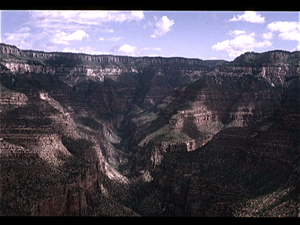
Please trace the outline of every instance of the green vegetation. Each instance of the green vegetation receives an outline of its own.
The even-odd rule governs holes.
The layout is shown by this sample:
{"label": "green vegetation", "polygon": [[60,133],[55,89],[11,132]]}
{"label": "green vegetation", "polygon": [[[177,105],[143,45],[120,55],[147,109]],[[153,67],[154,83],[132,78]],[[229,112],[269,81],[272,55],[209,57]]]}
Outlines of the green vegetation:
{"label": "green vegetation", "polygon": [[44,90],[50,88],[52,89],[56,87],[58,88],[58,85],[61,85],[62,82],[56,79],[48,74],[30,73],[26,73],[21,75],[11,74],[1,74],[0,77],[0,83],[4,86],[9,89],[15,90],[16,89],[20,89],[28,92],[28,91],[32,90],[33,91],[39,91]]}
{"label": "green vegetation", "polygon": [[119,85],[123,86],[124,87],[133,87],[140,88],[141,86],[139,82],[136,78],[136,76],[134,76],[130,73],[123,73],[121,77],[120,75]]}
{"label": "green vegetation", "polygon": [[146,111],[146,112],[140,114],[133,119],[134,123],[135,122],[137,126],[140,126],[152,121],[156,119],[157,117],[156,113],[150,111]]}
{"label": "green vegetation", "polygon": [[45,63],[51,66],[59,66],[63,65],[68,67],[72,66],[76,66],[84,63],[82,61],[81,59],[76,57],[77,58],[70,57],[72,58],[68,58],[64,56],[66,55],[62,55],[57,58],[53,59],[49,59],[45,60]]}
{"label": "green vegetation", "polygon": [[34,117],[39,120],[40,118],[41,120],[49,116],[54,114],[59,113],[59,111],[48,104],[42,105],[35,102],[31,102],[25,106],[21,106],[16,108],[11,108],[13,109],[6,113],[5,117],[8,119],[19,119],[23,118]]}
{"label": "green vegetation", "polygon": [[157,142],[157,143],[165,141],[170,142],[175,142],[182,143],[189,140],[189,137],[182,133],[176,133],[169,131],[171,132],[165,132],[161,134],[156,135],[153,139],[152,142]]}
{"label": "green vegetation", "polygon": [[[298,65],[299,61],[299,59],[296,52],[291,53],[287,51],[281,50],[273,50],[275,51],[270,51],[262,53],[249,52],[245,53],[233,60],[233,65],[244,66],[262,66],[263,64],[272,63],[286,63],[294,65]],[[285,54],[288,56],[286,57],[282,57],[276,56],[272,57],[271,58],[272,54]]]}
{"label": "green vegetation", "polygon": [[90,128],[94,130],[98,130],[102,127],[101,126],[98,122],[91,118],[87,117],[82,117],[78,119],[80,120],[80,122],[84,125],[89,127]]}
{"label": "green vegetation", "polygon": [[[50,131],[46,129],[37,129],[44,126],[48,126],[52,124],[52,120],[48,117],[52,112],[52,108],[54,112],[56,110],[51,107],[49,110],[44,110],[36,104],[27,104],[29,105],[18,107],[10,107],[10,110],[7,110],[6,113],[1,115],[1,121],[3,125],[7,126],[7,125],[15,127],[19,127],[32,128],[32,130],[21,131],[25,133],[48,132]],[[18,132],[18,130],[14,130],[14,133]],[[3,130],[4,133],[7,130]]]}
{"label": "green vegetation", "polygon": [[[16,92],[8,88],[7,88],[1,84],[0,85],[0,93],[5,92],[7,92],[16,93]],[[1,76],[1,75],[0,74],[0,76]]]}
{"label": "green vegetation", "polygon": [[[240,113],[260,115],[273,113],[276,103],[292,108],[298,104],[300,84],[296,73],[300,57],[283,51],[274,51],[270,53],[247,53],[230,62],[222,65],[224,76],[216,73],[211,76],[204,76],[195,82],[188,84],[191,80],[203,75],[192,76],[189,71],[198,70],[199,74],[203,74],[224,62],[193,60],[178,58],[140,58],[120,57],[120,62],[109,61],[103,62],[85,60],[86,55],[57,53],[53,59],[39,58],[35,61],[24,55],[0,55],[0,58],[19,60],[32,64],[42,64],[60,70],[56,75],[28,73],[22,74],[0,74],[0,92],[23,92],[26,96],[26,104],[16,105],[3,104],[6,108],[2,111],[0,119],[3,133],[16,135],[16,138],[4,135],[3,143],[7,142],[21,145],[20,137],[24,134],[50,133],[63,135],[61,141],[71,155],[57,149],[58,164],[54,166],[38,156],[23,160],[24,153],[18,158],[3,161],[5,169],[4,173],[12,187],[5,190],[4,201],[0,203],[0,211],[8,215],[19,215],[32,207],[31,202],[34,198],[47,199],[51,194],[48,189],[61,184],[76,182],[80,175],[84,178],[88,168],[96,166],[86,158],[92,159],[96,150],[95,143],[84,138],[74,138],[65,134],[73,127],[73,120],[79,125],[74,132],[78,135],[101,135],[99,146],[108,163],[119,161],[120,167],[116,169],[128,177],[131,186],[128,191],[103,174],[98,181],[107,189],[112,201],[119,202],[144,215],[171,215],[170,204],[183,210],[176,215],[188,215],[191,199],[196,200],[201,206],[196,210],[208,210],[212,205],[224,202],[232,207],[236,204],[248,204],[251,200],[267,198],[280,189],[294,188],[300,182],[290,179],[294,169],[299,166],[299,126],[295,125],[299,118],[299,107],[294,113],[288,108],[284,111],[275,112],[274,117],[268,119],[275,125],[268,125],[266,129],[261,129],[265,123],[257,124],[250,132],[247,128],[225,127],[230,125],[231,117],[241,105],[246,107]],[[83,75],[74,75],[62,71],[84,66],[97,66],[97,68],[135,68],[139,73],[124,73],[120,75],[105,75],[104,83],[97,77],[87,77]],[[272,87],[269,83],[273,82],[278,85],[273,77],[257,77],[264,63],[275,65],[282,63],[291,63],[295,68],[289,71],[283,87]],[[40,92],[53,93],[53,97],[66,112],[70,112],[69,107],[75,112],[55,118],[55,126],[51,126],[52,120],[59,111],[51,106],[57,102],[39,98]],[[186,143],[199,144],[194,139],[200,139],[213,136],[217,131],[221,131],[206,145],[191,152],[185,152]],[[183,85],[188,85],[161,101],[160,107],[154,107],[160,102],[145,104],[145,97],[150,96],[155,101],[166,96],[175,87],[179,88]],[[203,125],[195,124],[194,116],[206,111],[216,119],[207,118]],[[232,66],[252,66],[252,74],[239,75],[242,70],[232,70]],[[166,149],[182,149],[182,152],[168,152],[161,155],[159,147]],[[102,134],[102,123],[97,121],[105,121],[110,135]],[[153,180],[144,183],[143,172],[148,171]],[[117,107],[123,101],[127,100],[130,107]],[[152,162],[155,157],[162,160],[160,164],[155,163],[154,169]],[[179,120],[183,119],[183,127],[177,126]],[[89,132],[82,126],[88,127],[97,132]],[[23,135],[38,139],[40,135]],[[67,126],[59,131],[60,123]],[[30,151],[30,142],[24,148]],[[277,94],[281,96],[281,101],[276,99]],[[86,115],[97,115],[93,119]],[[280,197],[276,200],[289,201]],[[76,85],[72,88],[66,84]],[[122,151],[127,155],[121,157]],[[182,118],[182,110],[186,117]],[[296,200],[298,195],[294,193]],[[117,108],[121,111],[112,110]],[[185,114],[190,111],[190,115]]]}
{"label": "green vegetation", "polygon": [[63,135],[62,138],[62,142],[65,147],[66,145],[66,147],[71,154],[80,158],[83,158],[84,154],[85,151],[92,148],[94,145],[94,143],[93,142],[82,138],[78,139],[74,139],[70,137]]}
{"label": "green vegetation", "polygon": [[10,125],[19,126],[32,127],[33,129],[42,126],[47,126],[52,124],[52,120],[49,118],[30,119],[25,119],[27,118],[21,119],[16,119],[0,118],[6,120],[5,123],[9,123]]}

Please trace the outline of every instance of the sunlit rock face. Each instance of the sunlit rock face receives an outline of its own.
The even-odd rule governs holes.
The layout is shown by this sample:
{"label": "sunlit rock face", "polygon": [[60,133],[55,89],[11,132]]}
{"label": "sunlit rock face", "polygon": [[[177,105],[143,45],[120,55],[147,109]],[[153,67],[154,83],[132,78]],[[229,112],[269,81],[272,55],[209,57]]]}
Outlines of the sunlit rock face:
{"label": "sunlit rock face", "polygon": [[299,52],[274,51],[257,54],[252,52],[243,54],[232,61],[153,57],[135,57],[48,52],[21,50],[14,46],[0,44],[0,160],[1,172],[0,215],[65,216],[265,216],[299,216],[299,106],[300,102],[299,67]]}

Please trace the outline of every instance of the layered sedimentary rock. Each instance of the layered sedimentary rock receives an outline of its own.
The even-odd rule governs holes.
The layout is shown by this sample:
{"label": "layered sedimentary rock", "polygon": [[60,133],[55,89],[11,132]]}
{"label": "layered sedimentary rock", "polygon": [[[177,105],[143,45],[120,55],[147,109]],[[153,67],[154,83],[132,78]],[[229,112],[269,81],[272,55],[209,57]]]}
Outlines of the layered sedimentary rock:
{"label": "layered sedimentary rock", "polygon": [[[226,129],[217,134],[206,146],[189,153],[175,153],[167,155],[153,175],[154,185],[158,188],[151,191],[158,199],[164,196],[164,205],[156,205],[158,211],[163,215],[222,216],[299,216],[299,145],[296,137],[299,133],[299,111],[290,108],[278,111],[281,115],[272,117],[265,122],[255,126],[245,127],[234,127]],[[295,123],[291,125],[289,121],[292,116]]]}
{"label": "layered sedimentary rock", "polygon": [[[122,73],[139,73],[144,69],[154,68],[156,76],[165,75],[168,70],[173,70],[190,77],[201,75],[202,71],[205,72],[212,66],[199,59],[172,58],[152,57],[131,57],[123,56],[101,55],[92,55],[69,53],[61,53],[57,52],[51,53],[26,50],[21,50],[14,46],[0,44],[0,52],[2,57],[1,64],[8,68],[12,72],[16,72],[21,73],[30,72],[55,74],[63,76],[68,75],[70,76],[75,75],[97,76],[102,82],[103,76],[118,76]],[[16,57],[11,57],[12,54]]]}
{"label": "layered sedimentary rock", "polygon": [[299,216],[299,89],[299,52],[274,51],[263,53],[245,53],[231,62],[179,58],[110,56],[21,50],[14,46],[0,44],[0,109],[1,123],[0,142],[1,190],[0,215],[47,215],[134,216],[143,215],[168,216],[172,215],[213,216]]}
{"label": "layered sedimentary rock", "polygon": [[[210,141],[213,136],[223,129],[229,127],[244,127],[267,118],[273,114],[276,109],[280,107],[281,101],[281,94],[266,82],[260,81],[251,76],[240,78],[235,78],[234,84],[231,78],[227,78],[222,77],[222,83],[218,83],[214,76],[207,76],[182,89],[174,91],[173,95],[163,100],[161,104],[157,106],[158,113],[148,114],[149,122],[134,125],[136,132],[132,141],[132,145],[137,145],[137,152],[138,156],[133,158],[137,160],[137,166],[139,161],[143,164],[145,159],[158,158],[146,154],[162,155],[166,152],[165,148],[161,147],[161,143],[170,143],[163,145],[170,146],[171,151],[192,151],[204,145]],[[158,147],[151,147],[157,143]],[[182,146],[175,150],[176,146]],[[154,164],[156,166],[158,161],[156,160]],[[132,123],[135,124],[135,119]]]}
{"label": "layered sedimentary rock", "polygon": [[[23,94],[24,88],[22,81],[15,77],[16,85],[11,89],[2,87],[1,92],[1,105],[4,110],[1,113],[1,203],[1,215],[46,215],[50,216],[77,215],[110,215],[113,208],[116,215],[138,215],[109,199],[107,195],[101,194],[100,186],[110,182],[118,182],[124,179],[122,175],[114,176],[119,173],[107,162],[113,163],[110,158],[113,153],[116,159],[119,153],[109,152],[107,148],[105,153],[100,147],[104,143],[111,144],[109,140],[102,140],[105,136],[106,126],[95,127],[81,119],[93,112],[87,108],[79,101],[73,98],[60,89],[53,94],[53,87],[60,88],[57,84],[47,91],[43,90],[26,90]],[[98,183],[102,176],[108,176],[108,181]],[[35,82],[29,87],[35,89]],[[10,85],[9,78],[7,82],[2,82]],[[95,125],[97,122],[90,118]],[[102,130],[98,134],[97,130]]]}
{"label": "layered sedimentary rock", "polygon": [[[1,62],[4,72],[17,74],[34,73],[52,75],[68,85],[80,91],[78,86],[82,86],[84,82],[89,82],[88,88],[95,83],[102,84],[106,83],[103,88],[96,88],[95,93],[85,92],[83,94],[91,95],[90,101],[93,105],[102,104],[108,99],[106,95],[118,95],[118,97],[124,95],[126,99],[120,101],[121,109],[108,106],[108,109],[101,107],[102,111],[110,113],[113,110],[127,111],[126,104],[132,100],[138,104],[153,105],[171,92],[175,87],[184,85],[194,81],[200,78],[207,72],[213,69],[215,64],[223,62],[208,63],[199,59],[172,58],[152,57],[134,57],[101,55],[92,55],[56,52],[52,53],[23,50],[23,51],[13,46],[1,44],[0,46]],[[103,95],[101,102],[94,102],[98,100],[93,95],[99,95],[99,90]]]}
{"label": "layered sedimentary rock", "polygon": [[[298,51],[292,54],[284,52],[286,61],[290,56],[294,61],[279,66],[276,62],[267,62],[262,69],[268,76],[251,71],[251,66],[238,66],[236,62],[224,64],[192,84],[185,87],[174,90],[172,94],[163,100],[153,111],[136,115],[128,132],[135,132],[132,138],[128,140],[135,153],[131,156],[132,166],[132,171],[140,171],[149,170],[153,180],[153,186],[150,190],[146,181],[142,186],[148,190],[148,195],[141,196],[140,203],[135,209],[142,214],[147,215],[247,216],[299,216],[299,185],[298,172],[299,156],[298,152],[299,144],[296,140],[299,125],[297,109],[299,105],[299,62]],[[271,117],[273,122],[267,122],[259,127],[247,128],[260,121],[267,121]],[[261,54],[273,59],[276,52]],[[259,192],[265,197],[257,199],[253,197]],[[278,122],[285,128],[272,126]],[[281,73],[274,73],[275,69],[282,68]],[[194,156],[188,156],[190,151],[195,151]],[[291,113],[285,114],[275,114],[283,111]],[[242,180],[249,175],[250,181]],[[259,186],[262,193],[254,190]],[[263,179],[269,180],[267,186]],[[226,172],[231,170],[232,174]],[[261,177],[256,181],[257,176]],[[199,157],[194,158],[199,153]],[[146,206],[151,203],[151,207]]]}

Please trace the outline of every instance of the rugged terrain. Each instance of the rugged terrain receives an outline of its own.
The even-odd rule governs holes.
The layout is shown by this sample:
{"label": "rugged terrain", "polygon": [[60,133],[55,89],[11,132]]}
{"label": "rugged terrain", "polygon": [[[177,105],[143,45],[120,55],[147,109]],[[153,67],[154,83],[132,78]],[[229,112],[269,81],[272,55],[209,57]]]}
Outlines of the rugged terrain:
{"label": "rugged terrain", "polygon": [[300,216],[300,148],[299,144],[300,102],[300,52],[274,51],[262,53],[247,52],[232,61],[153,57],[135,57],[104,55],[93,55],[25,50],[21,50],[14,46],[0,44],[0,113],[1,119],[0,186],[0,215],[39,215],[60,216],[64,215],[111,216]]}

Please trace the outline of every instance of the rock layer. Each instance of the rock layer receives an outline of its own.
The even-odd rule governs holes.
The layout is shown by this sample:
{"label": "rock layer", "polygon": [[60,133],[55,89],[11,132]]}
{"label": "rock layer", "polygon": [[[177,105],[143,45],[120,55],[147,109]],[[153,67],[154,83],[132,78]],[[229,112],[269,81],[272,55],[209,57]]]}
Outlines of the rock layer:
{"label": "rock layer", "polygon": [[1,175],[0,180],[1,188],[0,215],[69,216],[136,216],[140,215],[173,216],[299,216],[299,92],[299,52],[274,51],[263,53],[245,53],[231,62],[179,58],[110,56],[21,50],[14,46],[0,44],[0,102],[1,130],[0,134],[1,148],[0,157]]}

